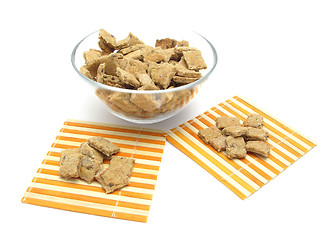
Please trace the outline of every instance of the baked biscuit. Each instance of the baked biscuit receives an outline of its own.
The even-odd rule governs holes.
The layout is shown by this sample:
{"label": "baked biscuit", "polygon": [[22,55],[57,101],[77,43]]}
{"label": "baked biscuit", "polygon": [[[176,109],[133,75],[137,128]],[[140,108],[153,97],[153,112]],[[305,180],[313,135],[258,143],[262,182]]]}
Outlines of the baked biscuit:
{"label": "baked biscuit", "polygon": [[270,145],[267,143],[263,141],[247,141],[246,144],[246,148],[247,152],[251,152],[262,156],[264,157],[268,157],[270,154]]}
{"label": "baked biscuit", "polygon": [[178,41],[177,44],[178,47],[189,47],[189,42],[185,40],[180,40],[182,41]]}
{"label": "baked biscuit", "polygon": [[141,74],[136,74],[137,78],[141,85],[141,87],[137,89],[140,90],[157,90],[160,88],[157,88],[155,84],[148,74],[144,73],[144,74],[139,73]]}
{"label": "baked biscuit", "polygon": [[166,56],[163,49],[161,47],[158,47],[154,48],[144,48],[140,51],[142,51],[142,57],[143,55],[144,62],[160,62],[165,60]]}
{"label": "baked biscuit", "polygon": [[246,121],[243,122],[243,126],[250,127],[258,128],[262,128],[263,126],[263,116],[256,114],[253,113],[249,114],[246,120]]}
{"label": "baked biscuit", "polygon": [[134,45],[141,44],[145,44],[140,40],[139,39],[139,38],[135,36],[130,32],[127,38],[124,39],[117,42],[115,46],[115,49],[120,50],[124,48],[126,48],[130,47]]}
{"label": "baked biscuit", "polygon": [[102,167],[101,163],[94,160],[86,155],[83,155],[80,161],[79,170],[79,177],[89,183],[93,183],[92,182],[94,179],[96,174]]}
{"label": "baked biscuit", "polygon": [[123,55],[119,53],[114,53],[107,55],[109,57],[105,58],[105,73],[109,75],[116,76],[117,67],[119,67],[119,63],[122,58],[123,60]]}
{"label": "baked biscuit", "polygon": [[221,135],[211,140],[211,143],[210,143],[213,148],[219,152],[224,151],[222,150],[226,150],[226,137],[223,135]]}
{"label": "baked biscuit", "polygon": [[138,73],[139,74],[147,73],[147,65],[142,62],[141,61],[130,58],[123,58],[120,62],[120,68],[134,75],[135,77]]}
{"label": "baked biscuit", "polygon": [[86,51],[83,53],[84,61],[85,59],[85,64],[89,64],[90,62],[94,61],[100,57],[102,56],[102,52],[98,50],[92,49],[88,50],[90,51]]}
{"label": "baked biscuit", "polygon": [[247,153],[245,147],[245,142],[243,137],[237,137],[235,138],[231,136],[227,136],[229,137],[226,137],[226,153],[228,157],[232,159],[235,158],[245,158]]}
{"label": "baked biscuit", "polygon": [[67,179],[74,178],[78,178],[79,176],[79,171],[80,161],[83,156],[83,155],[79,153],[77,154],[69,154],[64,156],[60,162],[60,167],[58,172],[60,177]]}
{"label": "baked biscuit", "polygon": [[[130,101],[131,94],[127,93],[114,92],[108,96],[107,103],[115,110],[118,109],[120,113],[121,112],[129,114],[137,114],[139,115],[142,111],[142,109],[138,107]],[[115,109],[114,108],[115,105]]]}
{"label": "baked biscuit", "polygon": [[156,40],[155,47],[161,47],[162,49],[166,49],[173,48],[177,45],[177,41],[175,39],[165,38],[164,39]]}
{"label": "baked biscuit", "polygon": [[118,52],[124,54],[122,55],[126,55],[130,53],[141,49],[147,46],[144,44],[137,44],[126,48],[124,48],[118,51]]}
{"label": "baked biscuit", "polygon": [[105,30],[104,29],[100,29],[99,32],[99,46],[102,50],[104,52],[108,54],[113,52],[115,48],[116,43],[116,39],[113,35],[109,33]]}
{"label": "baked biscuit", "polygon": [[[179,76],[193,78],[199,79],[202,76],[201,73],[196,71],[187,69],[188,68],[184,66],[185,62],[183,64],[179,64],[179,63],[175,65],[176,73],[177,76]],[[182,60],[181,62],[183,62]]]}
{"label": "baked biscuit", "polygon": [[118,67],[117,68],[116,73],[120,80],[124,83],[132,86],[136,88],[140,86],[140,82],[138,81],[134,75]]}
{"label": "baked biscuit", "polygon": [[99,163],[102,163],[104,158],[104,155],[100,152],[94,148],[90,146],[87,142],[82,142],[80,146],[80,151],[82,154],[87,156]]}
{"label": "baked biscuit", "polygon": [[87,142],[89,145],[90,146],[107,156],[109,156],[118,153],[120,149],[119,147],[105,138],[98,136],[97,137],[93,137],[88,139]]}
{"label": "baked biscuit", "polygon": [[227,127],[223,128],[222,133],[228,136],[237,137],[245,136],[248,130],[248,128],[247,127],[237,126],[229,126],[231,127]]}
{"label": "baked biscuit", "polygon": [[63,160],[65,160],[68,156],[69,155],[75,154],[79,154],[81,153],[80,148],[77,148],[73,149],[66,149],[61,151],[61,153],[59,163],[61,165]]}
{"label": "baked biscuit", "polygon": [[104,74],[103,79],[103,84],[115,87],[122,88],[129,88],[129,86],[121,81],[118,76],[116,76]]}
{"label": "baked biscuit", "polygon": [[211,126],[211,127],[200,130],[199,129],[198,135],[206,144],[210,144],[212,140],[213,139],[217,137],[222,136],[222,134],[220,130],[216,127],[215,126]]}
{"label": "baked biscuit", "polygon": [[246,140],[251,140],[266,141],[268,137],[268,132],[262,129],[250,127],[247,127],[247,130],[244,136]]}
{"label": "baked biscuit", "polygon": [[133,59],[143,61],[144,59],[143,53],[142,50],[139,49],[139,50],[134,51],[126,55],[126,58],[129,59]]}
{"label": "baked biscuit", "polygon": [[170,85],[170,83],[176,72],[175,67],[172,65],[168,63],[163,63],[155,65],[155,67],[150,70],[150,75],[153,81],[158,85],[165,89]]}
{"label": "baked biscuit", "polygon": [[184,51],[183,53],[183,57],[187,63],[188,69],[193,70],[194,70],[198,71],[202,69],[206,69],[207,67],[206,63],[205,63],[200,51],[198,50],[194,51]]}
{"label": "baked biscuit", "polygon": [[[160,108],[162,104],[162,103],[159,98],[157,101],[157,94],[146,94],[132,93],[131,96],[130,101],[137,106],[143,110],[147,112],[151,112],[156,110]],[[143,88],[142,90],[144,90]]]}
{"label": "baked biscuit", "polygon": [[110,161],[109,165],[108,170],[103,169],[97,173],[95,177],[96,179],[102,186],[105,189],[106,193],[110,193],[117,189],[121,188],[129,184],[129,180],[132,172],[134,163],[134,159],[124,157],[114,156],[113,156]]}
{"label": "baked biscuit", "polygon": [[100,64],[105,63],[105,73],[111,75],[116,75],[116,69],[119,65],[119,60],[122,56],[121,55],[116,53],[114,53],[107,55],[103,55],[86,63],[86,69],[90,72],[93,77],[96,77],[97,73],[97,70]]}
{"label": "baked biscuit", "polygon": [[83,75],[92,80],[94,80],[93,77],[89,71],[87,70],[86,65],[83,65],[80,69],[80,71]]}
{"label": "baked biscuit", "polygon": [[226,128],[227,127],[236,126],[240,126],[240,119],[235,117],[226,117],[220,116],[222,117],[217,117],[215,121],[216,122],[216,126],[220,129]]}
{"label": "baked biscuit", "polygon": [[[174,48],[171,48],[167,49],[163,49],[164,56],[164,60],[162,61],[166,62],[170,62],[172,60],[177,59],[177,55],[174,51]],[[173,61],[176,63],[177,63],[177,61]]]}
{"label": "baked biscuit", "polygon": [[114,50],[114,48],[112,48],[104,41],[106,40],[100,39],[98,43],[99,48],[101,49],[104,54],[109,54],[113,52]]}

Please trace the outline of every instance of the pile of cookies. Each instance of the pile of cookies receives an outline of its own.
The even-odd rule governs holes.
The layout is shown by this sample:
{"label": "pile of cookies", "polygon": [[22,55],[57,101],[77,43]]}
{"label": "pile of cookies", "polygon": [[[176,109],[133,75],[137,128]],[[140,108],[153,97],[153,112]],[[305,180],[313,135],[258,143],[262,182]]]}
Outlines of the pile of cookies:
{"label": "pile of cookies", "polygon": [[210,144],[216,150],[220,152],[225,150],[228,157],[232,159],[237,158],[245,158],[248,151],[263,157],[268,157],[270,153],[270,145],[266,142],[268,138],[268,132],[263,129],[263,117],[257,114],[251,113],[243,123],[242,126],[239,118],[233,117],[220,117],[216,118],[216,125],[199,131],[198,135],[206,144]]}
{"label": "pile of cookies", "polygon": [[127,38],[117,41],[115,37],[103,29],[99,30],[99,40],[98,44],[101,50],[91,49],[84,52],[85,64],[80,68],[80,72],[90,79],[99,83],[110,86],[125,89],[137,90],[136,93],[130,93],[111,90],[101,87],[96,90],[96,94],[111,110],[129,117],[152,118],[167,112],[176,110],[182,107],[194,97],[197,92],[197,88],[185,89],[171,92],[157,91],[157,93],[141,93],[142,90],[156,90],[171,89],[191,83],[203,77],[199,71],[208,68],[202,56],[201,51],[194,47],[190,47],[188,42],[184,40],[180,41],[168,38],[160,39],[156,40],[155,47],[144,44],[139,38],[130,33]]}
{"label": "pile of cookies", "polygon": [[[134,163],[134,159],[113,155],[120,151],[120,148],[105,138],[101,137],[92,137],[80,145],[80,148],[62,150],[60,160],[59,176],[66,179],[75,178],[80,178],[91,184],[95,178],[100,183],[107,193],[110,193],[117,189],[124,187],[129,183],[129,179],[131,175]],[[108,169],[103,168],[103,159],[110,159],[110,163]]]}
{"label": "pile of cookies", "polygon": [[99,40],[98,44],[101,50],[91,49],[83,53],[86,64],[82,66],[80,70],[82,74],[91,79],[100,83],[115,87],[140,90],[158,90],[171,88],[191,83],[201,78],[200,70],[208,68],[198,48],[190,47],[188,42],[184,40],[180,41],[168,38],[156,40],[155,47],[149,46],[145,44],[137,37],[130,33],[127,38],[117,41],[115,37],[103,29],[99,29]]}

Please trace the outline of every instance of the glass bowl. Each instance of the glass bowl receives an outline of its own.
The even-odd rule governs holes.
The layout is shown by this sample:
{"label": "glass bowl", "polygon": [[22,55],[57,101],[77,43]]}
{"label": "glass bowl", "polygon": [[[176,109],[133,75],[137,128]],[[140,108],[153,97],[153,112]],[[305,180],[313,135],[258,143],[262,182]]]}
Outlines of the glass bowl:
{"label": "glass bowl", "polygon": [[[176,31],[172,30],[152,31],[148,31],[144,30],[131,32],[146,44],[154,47],[156,39],[169,38],[175,39],[179,41],[184,40],[188,41],[190,47],[194,47],[200,50],[208,69],[200,70],[202,77],[198,80],[189,84],[170,89],[158,90],[137,90],[118,88],[99,83],[88,78],[78,70],[85,64],[83,53],[91,49],[99,49],[98,44],[99,31],[96,31],[83,38],[75,47],[72,52],[71,59],[73,67],[83,81],[89,83],[98,98],[106,105],[109,112],[120,118],[130,122],[146,124],[160,122],[173,116],[182,110],[195,97],[202,85],[208,78],[213,71],[217,63],[217,54],[213,45],[203,36],[193,31]],[[119,40],[126,38],[129,32],[117,29],[113,29],[109,32]],[[142,108],[131,101],[135,98],[135,102],[146,103],[151,99],[150,104],[145,104],[147,107]]]}

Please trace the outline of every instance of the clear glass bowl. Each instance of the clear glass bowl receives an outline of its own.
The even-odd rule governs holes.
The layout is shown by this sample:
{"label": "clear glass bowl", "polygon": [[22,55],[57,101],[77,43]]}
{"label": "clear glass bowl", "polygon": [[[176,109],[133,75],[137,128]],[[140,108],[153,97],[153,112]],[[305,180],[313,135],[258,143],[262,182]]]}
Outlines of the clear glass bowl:
{"label": "clear glass bowl", "polygon": [[[83,52],[93,49],[99,49],[98,44],[98,37],[99,31],[94,32],[85,37],[77,44],[73,50],[71,57],[72,64],[75,70],[82,79],[91,85],[97,97],[106,105],[108,110],[116,116],[125,120],[136,123],[153,123],[162,121],[173,116],[182,110],[196,95],[201,87],[202,83],[205,82],[213,71],[217,63],[217,54],[213,45],[203,36],[193,31],[173,31],[175,30],[150,31],[146,32],[146,29],[131,32],[147,45],[154,46],[156,39],[171,38],[178,40],[185,40],[189,42],[190,47],[194,47],[200,50],[208,68],[200,71],[203,76],[198,80],[192,83],[171,89],[159,90],[135,90],[118,88],[99,83],[88,78],[82,74],[79,70],[84,64]],[[130,101],[133,97],[139,101],[153,99],[153,105],[143,109],[137,106]],[[129,32],[113,28],[110,32],[119,40],[126,38]]]}

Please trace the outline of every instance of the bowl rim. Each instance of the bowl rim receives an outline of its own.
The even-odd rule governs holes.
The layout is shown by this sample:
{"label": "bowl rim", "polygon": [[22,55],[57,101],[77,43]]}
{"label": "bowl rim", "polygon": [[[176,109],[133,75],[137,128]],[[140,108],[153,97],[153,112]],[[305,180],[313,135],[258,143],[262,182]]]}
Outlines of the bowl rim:
{"label": "bowl rim", "polygon": [[182,86],[169,89],[151,90],[142,90],[126,89],[114,87],[100,83],[97,82],[90,79],[81,73],[77,67],[75,63],[76,56],[76,52],[81,43],[87,38],[92,35],[100,31],[98,30],[91,33],[86,36],[76,44],[71,54],[71,61],[72,65],[75,70],[80,76],[81,77],[91,84],[98,88],[101,88],[113,91],[121,92],[125,93],[146,94],[159,94],[164,93],[175,92],[183,90],[190,89],[198,85],[207,79],[209,76],[214,70],[216,66],[218,61],[218,57],[216,49],[210,41],[198,32],[192,30],[191,33],[192,32],[199,36],[207,42],[211,49],[213,54],[214,62],[213,66],[210,68],[204,76],[196,81]]}

